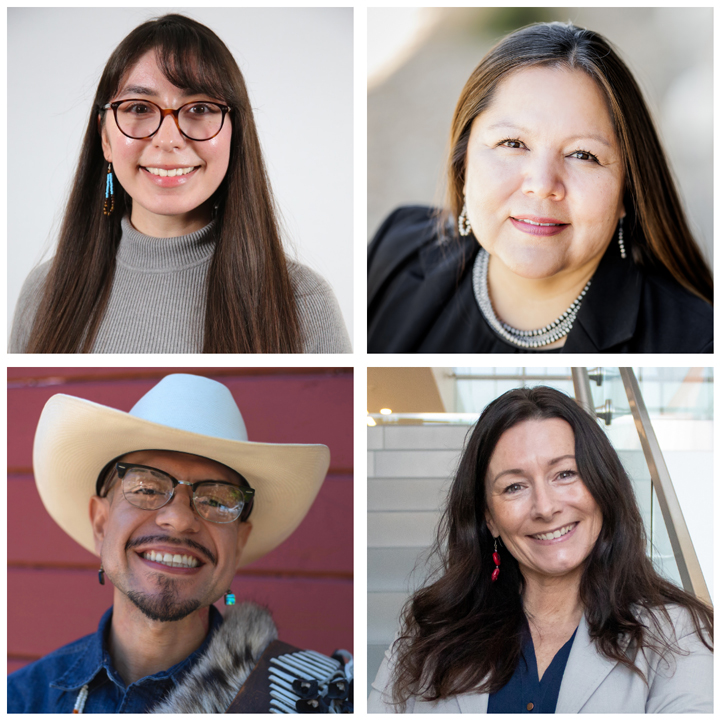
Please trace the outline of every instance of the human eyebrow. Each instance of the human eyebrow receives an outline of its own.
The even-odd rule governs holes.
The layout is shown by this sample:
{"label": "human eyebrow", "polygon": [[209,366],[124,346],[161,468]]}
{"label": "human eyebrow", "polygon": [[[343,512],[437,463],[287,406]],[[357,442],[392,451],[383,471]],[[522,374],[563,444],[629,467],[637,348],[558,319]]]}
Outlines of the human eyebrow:
{"label": "human eyebrow", "polygon": [[[155,97],[159,95],[156,90],[144,86],[136,85],[130,85],[123,88],[117,95],[129,95],[127,94]],[[197,95],[205,95],[210,96],[203,92],[190,89],[180,89],[180,96],[184,98]]]}
{"label": "human eyebrow", "polygon": [[506,475],[523,475],[524,471],[519,468],[514,469],[510,469],[502,471],[496,475],[492,482],[494,486],[500,478]]}
{"label": "human eyebrow", "polygon": [[570,138],[566,141],[569,143],[576,143],[581,142],[585,140],[593,140],[599,142],[607,147],[612,149],[613,147],[612,143],[603,136],[595,134],[588,134],[586,135],[581,135],[576,137]]}
{"label": "human eyebrow", "polygon": [[134,85],[123,87],[123,89],[117,95],[123,95],[130,94],[135,95],[156,96],[157,93],[153,90],[144,86]]}
{"label": "human eyebrow", "polygon": [[575,456],[571,454],[567,454],[567,455],[560,456],[556,458],[552,459],[548,462],[548,466],[553,466],[563,461],[563,460],[570,459],[575,460]]}

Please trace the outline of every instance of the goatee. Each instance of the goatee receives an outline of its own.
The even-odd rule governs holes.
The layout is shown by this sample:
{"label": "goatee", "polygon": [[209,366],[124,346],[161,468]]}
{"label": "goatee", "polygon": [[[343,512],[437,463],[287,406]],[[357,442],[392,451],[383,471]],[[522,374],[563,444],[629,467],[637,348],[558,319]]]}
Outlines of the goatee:
{"label": "goatee", "polygon": [[145,616],[154,621],[167,622],[178,621],[186,617],[200,607],[200,601],[196,599],[186,600],[179,599],[175,581],[162,575],[158,575],[157,581],[160,588],[159,593],[151,595],[137,591],[128,591],[127,596],[131,601]]}

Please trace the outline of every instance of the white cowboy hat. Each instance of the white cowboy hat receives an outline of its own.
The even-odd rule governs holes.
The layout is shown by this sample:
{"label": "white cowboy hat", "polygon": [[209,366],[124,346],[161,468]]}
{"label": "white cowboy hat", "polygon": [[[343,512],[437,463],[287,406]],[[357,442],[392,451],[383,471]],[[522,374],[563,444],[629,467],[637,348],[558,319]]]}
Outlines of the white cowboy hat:
{"label": "white cowboy hat", "polygon": [[167,376],[142,397],[128,413],[73,396],[58,394],[50,398],[43,409],[35,435],[33,458],[35,479],[40,496],[48,512],[64,531],[85,548],[96,555],[88,508],[90,497],[94,495],[99,474],[110,461],[126,453],[142,450],[165,450],[189,453],[212,459],[241,473],[256,491],[250,520],[253,528],[243,552],[241,565],[247,565],[277,547],[298,527],[315,499],[329,467],[330,453],[326,445],[280,444],[249,442],[242,416],[229,389],[224,385],[208,378],[185,374],[173,374]]}

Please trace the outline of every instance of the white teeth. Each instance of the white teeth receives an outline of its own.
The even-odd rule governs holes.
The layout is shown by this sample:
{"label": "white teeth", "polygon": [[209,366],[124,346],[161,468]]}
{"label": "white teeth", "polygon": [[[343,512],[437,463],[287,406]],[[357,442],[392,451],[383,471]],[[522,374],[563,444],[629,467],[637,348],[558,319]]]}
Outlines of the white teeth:
{"label": "white teeth", "polygon": [[145,169],[150,173],[157,176],[164,177],[173,177],[187,174],[193,171],[195,167],[178,168],[169,170],[163,169],[162,168],[146,167]]}
{"label": "white teeth", "polygon": [[152,551],[142,553],[143,558],[172,567],[188,567],[190,568],[197,567],[199,563],[197,559],[191,556],[176,554],[164,553]]}
{"label": "white teeth", "polygon": [[562,223],[543,223],[535,222],[525,219],[518,219],[518,221],[529,224],[537,226],[558,226],[564,224]]}
{"label": "white teeth", "polygon": [[550,540],[559,538],[571,531],[577,523],[573,523],[557,530],[551,533],[538,534],[531,536],[537,539],[544,540]]}

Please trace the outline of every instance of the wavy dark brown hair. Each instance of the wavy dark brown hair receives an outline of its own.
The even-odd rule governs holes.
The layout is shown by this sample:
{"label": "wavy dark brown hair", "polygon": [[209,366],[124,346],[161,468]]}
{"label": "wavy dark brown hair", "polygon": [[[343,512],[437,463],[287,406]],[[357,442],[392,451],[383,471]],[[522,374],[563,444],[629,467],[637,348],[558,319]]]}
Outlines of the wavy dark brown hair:
{"label": "wavy dark brown hair", "polygon": [[216,209],[214,232],[216,247],[207,279],[203,352],[302,352],[299,321],[270,186],[243,76],[228,48],[209,28],[187,17],[171,14],[146,22],[131,32],[112,53],[102,74],[89,117],[76,173],[60,232],[59,241],[31,333],[27,352],[90,352],[110,296],[123,216],[130,213],[132,200],[119,183],[115,183],[115,210],[109,218],[102,213],[107,165],[103,155],[99,128],[107,113],[99,109],[112,100],[126,74],[147,51],[155,50],[159,67],[168,80],[181,89],[206,94],[230,106],[232,128],[230,158],[226,176],[210,202]]}
{"label": "wavy dark brown hair", "polygon": [[402,709],[412,695],[431,701],[467,692],[496,692],[510,680],[520,658],[525,618],[523,607],[524,581],[517,562],[505,548],[500,548],[502,570],[497,582],[491,583],[493,538],[485,519],[486,506],[485,479],[490,459],[501,436],[514,425],[529,420],[560,418],[568,422],[574,431],[576,463],[580,477],[602,512],[603,521],[599,536],[585,564],[579,591],[590,636],[602,654],[643,676],[633,661],[634,653],[647,648],[663,654],[674,650],[677,640],[662,627],[670,622],[666,606],[673,603],[688,610],[701,641],[712,650],[713,609],[661,577],[646,554],[646,535],[632,485],[613,447],[595,420],[564,394],[546,386],[511,390],[488,405],[467,440],[432,552],[440,562],[433,580],[410,598],[403,611],[401,633],[394,645],[393,701]]}
{"label": "wavy dark brown hair", "polygon": [[652,267],[671,276],[685,288],[712,304],[713,300],[712,273],[690,230],[664,151],[642,94],[630,71],[611,44],[601,34],[569,24],[552,22],[531,25],[510,34],[492,48],[471,75],[461,93],[452,120],[448,174],[448,213],[458,217],[463,207],[467,150],[472,121],[489,106],[499,83],[511,73],[525,67],[540,66],[580,69],[593,78],[605,96],[622,154],[625,178],[625,242],[636,263]]}

